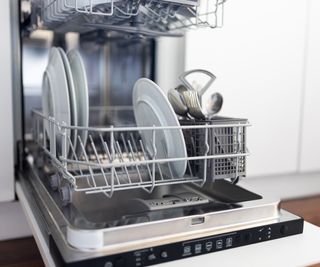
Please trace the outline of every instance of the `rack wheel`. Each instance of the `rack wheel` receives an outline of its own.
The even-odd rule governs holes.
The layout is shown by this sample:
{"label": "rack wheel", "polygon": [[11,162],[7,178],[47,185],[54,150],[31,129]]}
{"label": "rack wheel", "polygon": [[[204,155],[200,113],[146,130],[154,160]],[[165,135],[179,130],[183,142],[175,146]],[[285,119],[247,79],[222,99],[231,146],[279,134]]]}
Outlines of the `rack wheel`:
{"label": "rack wheel", "polygon": [[49,184],[51,188],[55,191],[58,190],[61,184],[61,177],[59,173],[56,173],[52,175],[49,178]]}
{"label": "rack wheel", "polygon": [[71,203],[72,199],[72,191],[70,185],[66,184],[68,185],[61,186],[59,190],[61,199],[62,201],[62,205],[65,206],[66,206]]}
{"label": "rack wheel", "polygon": [[237,176],[239,177],[233,178],[231,180],[232,184],[237,184],[242,178],[242,176]]}
{"label": "rack wheel", "polygon": [[239,182],[239,178],[238,177],[236,178],[232,178],[230,179],[232,184],[237,184]]}
{"label": "rack wheel", "polygon": [[37,157],[35,157],[35,164],[37,168],[39,168],[43,167],[45,162],[44,163],[44,159],[42,155],[40,154],[39,153]]}

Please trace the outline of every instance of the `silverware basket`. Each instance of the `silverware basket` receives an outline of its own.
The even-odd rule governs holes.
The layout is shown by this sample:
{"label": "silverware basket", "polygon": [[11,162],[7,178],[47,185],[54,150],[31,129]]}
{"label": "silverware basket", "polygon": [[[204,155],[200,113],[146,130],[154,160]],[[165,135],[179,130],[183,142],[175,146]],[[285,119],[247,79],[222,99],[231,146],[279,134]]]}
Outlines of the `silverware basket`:
{"label": "silverware basket", "polygon": [[[140,188],[151,193],[156,186],[191,183],[201,186],[216,179],[233,178],[245,175],[245,158],[248,154],[245,145],[245,128],[249,125],[247,120],[231,119],[215,119],[211,123],[203,122],[181,121],[181,126],[165,126],[138,127],[133,124],[104,126],[86,127],[68,126],[58,123],[53,117],[47,118],[39,111],[33,110],[33,140],[39,149],[34,158],[49,158],[50,165],[56,171],[52,177],[58,177],[61,181],[54,184],[67,183],[70,190],[83,192],[87,194],[102,193],[111,198],[116,191]],[[180,132],[186,144],[186,155],[169,154],[159,155],[159,146],[167,145],[161,137]],[[150,141],[140,137],[143,132],[149,132]],[[102,125],[107,125],[106,120],[103,119]],[[152,151],[148,150],[148,146],[152,146]],[[44,167],[41,163],[39,167]]]}
{"label": "silverware basket", "polygon": [[[207,166],[206,171],[207,179],[212,181],[216,179],[238,179],[246,176],[246,156],[230,157],[224,157],[224,155],[247,153],[246,142],[246,127],[248,123],[247,119],[232,118],[224,117],[215,117],[214,119],[206,121],[205,120],[201,121],[180,120],[180,125],[216,125],[216,128],[209,128],[208,136],[209,146],[208,155],[215,155],[220,157],[208,159],[206,163]],[[188,156],[193,157],[194,155],[203,154],[206,149],[206,137],[205,129],[201,128],[194,128],[190,129],[184,129],[184,136],[186,143]],[[198,176],[204,176],[204,160],[196,160],[191,162],[190,162],[193,173]],[[219,125],[223,125],[220,128]]]}

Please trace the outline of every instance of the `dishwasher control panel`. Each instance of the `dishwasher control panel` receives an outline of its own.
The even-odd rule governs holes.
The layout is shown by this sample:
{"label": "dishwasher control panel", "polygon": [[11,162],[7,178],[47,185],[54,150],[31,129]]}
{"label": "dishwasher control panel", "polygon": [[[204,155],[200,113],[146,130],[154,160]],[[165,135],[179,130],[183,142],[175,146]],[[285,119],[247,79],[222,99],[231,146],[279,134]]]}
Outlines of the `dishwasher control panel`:
{"label": "dishwasher control panel", "polygon": [[62,266],[92,266],[115,267],[142,267],[191,257],[224,250],[275,239],[292,235],[298,234],[303,232],[303,219],[301,218],[295,220],[276,223],[237,231],[195,239],[168,244],[129,252],[92,259],[74,263],[66,263]]}

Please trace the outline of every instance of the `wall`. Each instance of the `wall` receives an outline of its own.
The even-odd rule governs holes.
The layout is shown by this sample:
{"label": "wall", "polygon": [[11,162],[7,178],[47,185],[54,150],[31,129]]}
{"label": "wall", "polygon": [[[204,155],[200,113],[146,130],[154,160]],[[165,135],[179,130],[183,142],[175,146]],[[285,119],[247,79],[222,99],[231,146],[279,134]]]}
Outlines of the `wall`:
{"label": "wall", "polygon": [[0,240],[3,240],[23,237],[25,236],[29,236],[32,234],[25,216],[24,215],[22,208],[19,202],[15,201],[17,202],[12,202],[0,203]]}
{"label": "wall", "polygon": [[13,134],[12,105],[11,66],[11,55],[10,22],[9,1],[8,0],[1,2],[0,17],[0,30],[1,34],[0,45],[0,89],[1,93],[0,102],[0,123],[1,127],[0,134],[0,165],[1,169],[0,176],[0,201],[14,200],[14,184],[13,175],[14,177],[13,168]]}
{"label": "wall", "polygon": [[12,96],[12,82],[11,69],[12,65],[11,60],[11,43],[10,32],[11,34],[10,19],[9,4],[10,0],[1,1],[0,18],[0,30],[1,34],[0,45],[0,90],[1,94],[0,101],[0,123],[1,127],[0,134],[0,212],[0,240],[24,236],[32,235],[20,205],[17,201],[13,202],[7,202],[15,199],[14,188],[14,176],[13,141]]}
{"label": "wall", "polygon": [[303,119],[301,125],[300,164],[300,169],[302,172],[311,171],[319,171],[320,167],[320,118],[319,120],[320,112],[320,50],[319,52],[320,44],[320,19],[319,15],[320,9],[320,2],[316,0],[308,0],[309,9],[308,16],[307,46],[306,55],[304,92],[303,97],[303,110],[302,108]]}
{"label": "wall", "polygon": [[253,126],[249,129],[248,146],[251,153],[248,162],[248,176],[268,175],[297,172],[299,168],[299,152],[302,97],[304,90],[304,75],[306,32],[306,18],[307,6],[306,1],[294,0],[271,0],[266,1],[244,0],[240,1],[227,1],[225,7],[224,28],[214,30],[206,29],[188,32],[186,46],[186,69],[203,68],[212,71],[217,77],[213,87],[224,95],[225,101],[221,115],[248,117]]}

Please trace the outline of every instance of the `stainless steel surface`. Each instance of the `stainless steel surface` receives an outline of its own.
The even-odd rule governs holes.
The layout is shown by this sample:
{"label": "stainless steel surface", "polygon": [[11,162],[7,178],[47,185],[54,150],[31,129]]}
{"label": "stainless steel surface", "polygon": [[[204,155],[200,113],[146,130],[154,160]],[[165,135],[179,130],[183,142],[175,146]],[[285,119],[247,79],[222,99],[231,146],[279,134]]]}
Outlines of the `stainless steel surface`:
{"label": "stainless steel surface", "polygon": [[[21,183],[30,196],[35,197],[47,224],[47,231],[51,233],[66,261],[77,260],[100,255],[107,255],[115,253],[194,238],[247,228],[288,219],[288,217],[278,210],[278,201],[273,200],[259,199],[236,203],[230,203],[217,201],[210,185],[203,188],[181,187],[177,190],[190,190],[210,200],[212,208],[216,207],[215,203],[224,205],[222,209],[218,209],[198,214],[182,214],[178,215],[177,210],[183,210],[182,206],[177,209],[165,208],[166,212],[176,213],[172,218],[152,218],[151,214],[158,211],[149,211],[149,221],[137,221],[130,224],[128,219],[125,225],[105,225],[101,223],[108,221],[106,217],[113,215],[108,210],[113,204],[101,200],[101,195],[91,195],[92,199],[84,198],[82,193],[78,193],[72,206],[66,208],[62,208],[58,199],[53,192],[47,190],[44,176],[33,167],[26,172]],[[143,194],[148,200],[162,193],[159,191],[147,196],[141,191],[132,193],[134,198],[138,194],[143,200]],[[203,223],[194,225],[193,221],[200,217],[204,218]],[[171,186],[162,191],[174,190]],[[128,204],[132,197],[127,196]],[[99,218],[102,214],[106,218]],[[253,194],[247,191],[247,195]],[[83,240],[82,243],[75,240]],[[69,246],[73,243],[73,249]],[[132,208],[129,203],[128,209]],[[230,208],[225,207],[230,204]]]}
{"label": "stainless steel surface", "polygon": [[223,8],[224,0],[198,0],[192,1],[178,0],[170,1],[166,0],[154,1],[102,0],[72,0],[74,1],[61,0],[45,1],[33,0],[32,5],[33,21],[37,22],[37,26],[41,28],[47,28],[62,32],[74,31],[85,32],[99,28],[109,30],[152,36],[169,35],[173,36],[182,34],[180,30],[184,29],[198,27],[207,27],[214,28],[222,26]]}
{"label": "stainless steel surface", "polygon": [[[153,65],[154,64],[153,53],[154,41],[150,39],[143,39],[134,41],[108,35],[103,33],[81,36],[76,43],[84,61],[88,80],[89,96],[89,103],[91,108],[96,110],[91,115],[89,125],[109,125],[111,124],[119,126],[134,123],[134,118],[132,112],[132,89],[135,82],[138,78],[143,77],[151,78],[154,76]],[[23,67],[18,64],[12,64],[16,68],[21,67],[20,75],[22,74],[22,82],[18,79],[14,79],[15,83],[19,82],[19,86],[13,92],[17,95],[14,100],[17,105],[15,112],[19,123],[16,127],[21,131],[21,136],[17,137],[17,141],[23,139],[23,130],[21,124],[23,124],[25,137],[29,140],[32,129],[32,109],[41,109],[41,78],[46,66],[48,58],[48,52],[51,46],[60,44],[66,47],[71,44],[65,41],[64,35],[47,31],[38,31],[38,33],[22,39],[22,55]],[[121,106],[122,109],[127,109],[127,112],[117,112],[115,111],[111,114],[102,107]],[[98,105],[99,110],[95,109]],[[18,73],[15,77],[19,77]],[[19,103],[23,101],[23,105]]]}
{"label": "stainless steel surface", "polygon": [[11,30],[11,39],[12,73],[12,102],[14,106],[13,110],[14,146],[13,148],[15,160],[15,164],[18,164],[20,156],[18,152],[18,141],[23,139],[23,131],[22,126],[23,116],[22,109],[23,111],[22,101],[23,97],[21,76],[22,74],[21,44],[20,40],[19,17],[19,7],[20,3],[19,0],[10,0]]}
{"label": "stainless steel surface", "polygon": [[188,114],[188,108],[183,97],[182,96],[179,92],[179,91],[172,89],[171,88],[168,92],[168,99],[174,110],[177,115],[184,117]]}

